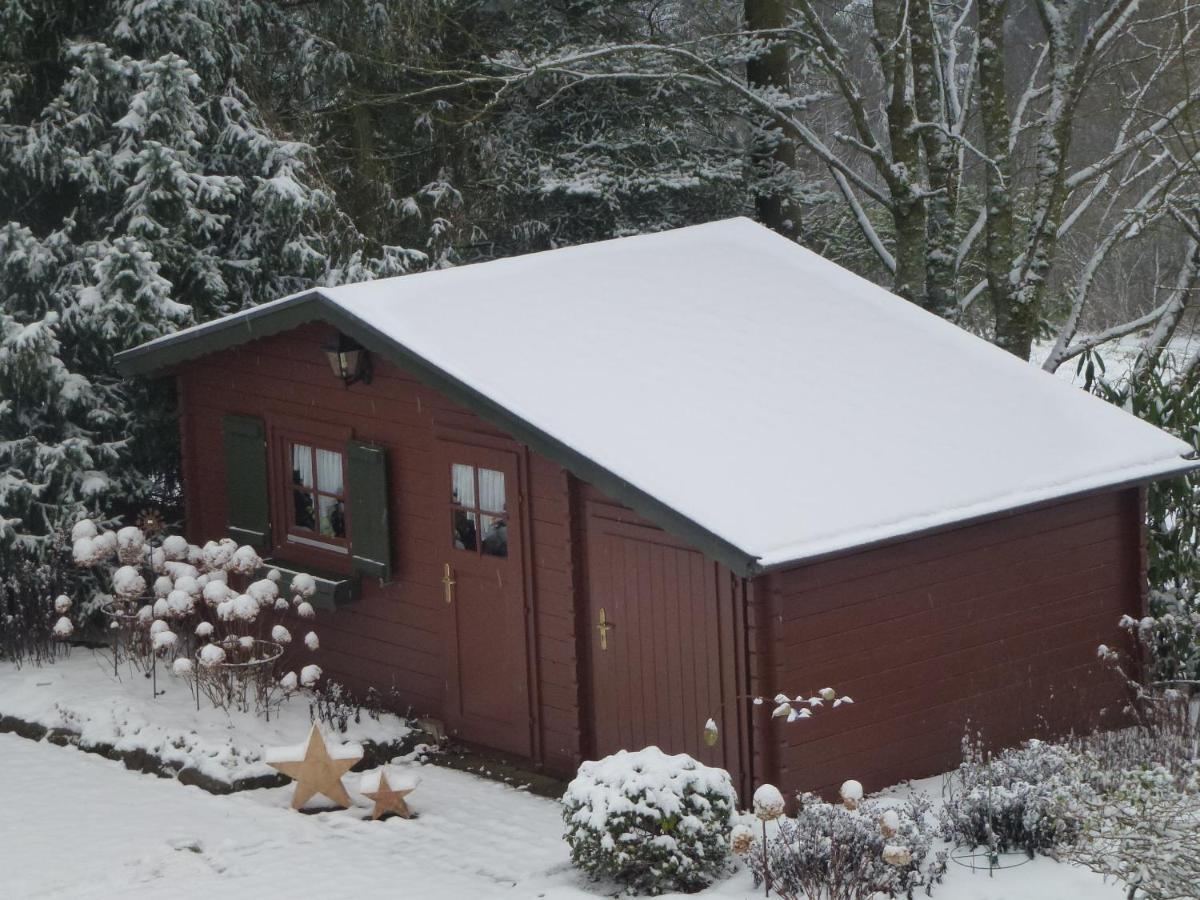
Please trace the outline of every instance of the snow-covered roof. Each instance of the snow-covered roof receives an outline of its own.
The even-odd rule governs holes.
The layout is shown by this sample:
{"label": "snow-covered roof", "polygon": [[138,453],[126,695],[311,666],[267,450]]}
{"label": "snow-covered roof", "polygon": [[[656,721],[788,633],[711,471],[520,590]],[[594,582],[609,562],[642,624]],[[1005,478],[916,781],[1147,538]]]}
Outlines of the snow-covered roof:
{"label": "snow-covered roof", "polygon": [[515,435],[602,487],[627,486],[620,498],[668,529],[706,533],[752,568],[796,561],[1078,493],[1193,469],[1187,444],[985,342],[745,218],[448,269],[330,288],[288,298],[150,342],[118,359],[124,372],[141,372],[294,325],[302,318],[326,318],[374,350],[390,348],[504,423]]}

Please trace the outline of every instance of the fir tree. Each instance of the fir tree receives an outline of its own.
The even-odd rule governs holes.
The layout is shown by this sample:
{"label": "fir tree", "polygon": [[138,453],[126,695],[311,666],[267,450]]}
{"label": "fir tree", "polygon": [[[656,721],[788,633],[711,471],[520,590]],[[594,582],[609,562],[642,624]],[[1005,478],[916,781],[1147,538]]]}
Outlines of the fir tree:
{"label": "fir tree", "polygon": [[219,0],[28,4],[0,1],[0,553],[43,551],[48,534],[85,514],[132,512],[150,499],[172,503],[177,482],[176,427],[168,387],[144,382],[122,383],[111,368],[113,353],[191,323],[262,302],[325,281],[397,273],[423,263],[423,255],[367,243],[318,176],[313,148],[277,133],[249,96],[263,78],[264,50],[303,37],[284,8]]}

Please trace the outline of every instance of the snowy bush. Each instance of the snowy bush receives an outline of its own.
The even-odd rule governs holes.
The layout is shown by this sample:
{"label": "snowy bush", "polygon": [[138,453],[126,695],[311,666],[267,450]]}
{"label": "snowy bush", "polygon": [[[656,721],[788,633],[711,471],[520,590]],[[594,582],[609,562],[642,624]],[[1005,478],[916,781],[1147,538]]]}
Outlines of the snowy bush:
{"label": "snowy bush", "polygon": [[0,658],[21,665],[28,663],[38,665],[54,661],[57,656],[69,652],[68,638],[74,633],[75,626],[68,617],[75,604],[65,592],[79,589],[69,571],[70,550],[65,535],[59,535],[55,550],[46,561],[39,562],[31,558],[17,557],[6,567],[0,570]]}
{"label": "snowy bush", "polygon": [[859,798],[848,782],[842,804],[830,804],[811,794],[799,795],[797,816],[777,818],[773,825],[762,824],[760,833],[745,825],[735,837],[736,846],[758,884],[768,883],[771,891],[784,900],[868,900],[879,895],[912,897],[920,887],[928,894],[945,873],[946,853],[932,851],[933,829],[929,823],[931,806],[927,798],[916,794],[902,805],[889,805],[881,801]]}
{"label": "snowy bush", "polygon": [[1137,619],[1127,616],[1122,617],[1119,624],[1133,635],[1144,649],[1149,679],[1159,683],[1200,682],[1200,600],[1190,591],[1173,592],[1152,590],[1149,596],[1150,615]]}
{"label": "snowy bush", "polygon": [[947,776],[940,826],[943,837],[965,848],[984,848],[993,865],[1001,852],[1022,851],[1031,857],[1037,853],[1050,853],[1075,837],[1081,824],[1070,800],[1091,793],[1091,788],[1080,780],[1077,754],[1063,746],[1036,741],[989,756],[976,742],[964,740],[964,760],[957,770]]}
{"label": "snowy bush", "polygon": [[[161,525],[148,518],[149,534],[139,526],[126,526],[109,539],[88,519],[75,524],[73,556],[81,566],[112,570],[106,574],[114,595],[102,609],[111,622],[114,668],[122,660],[152,675],[160,658],[172,663],[171,671],[187,680],[198,698],[203,693],[217,708],[251,710],[267,715],[287,691],[280,683],[283,652],[292,635],[282,621],[292,614],[311,619],[312,608],[304,599],[315,585],[310,576],[298,575],[291,602],[280,594],[279,576],[250,581],[263,565],[257,551],[225,539],[196,547],[178,535],[161,535]],[[304,688],[312,688],[322,676],[319,666],[305,665],[298,680]],[[307,632],[303,645],[312,653],[320,647],[316,633]],[[194,659],[199,665],[174,666],[176,658]]]}
{"label": "snowy bush", "polygon": [[1091,795],[1078,803],[1083,809],[1083,818],[1075,841],[1062,851],[1065,859],[1125,883],[1128,897],[1163,900],[1195,896],[1196,887],[1200,882],[1200,781],[1194,777],[1181,786],[1175,774],[1160,765],[1109,773],[1114,777],[1101,796]]}
{"label": "snowy bush", "polygon": [[737,798],[727,771],[703,765],[685,754],[670,756],[653,746],[636,752],[621,751],[602,760],[585,762],[563,796],[565,835],[574,864],[595,879],[610,879],[631,893],[656,894],[673,891],[693,892],[704,888],[730,864],[729,840]]}

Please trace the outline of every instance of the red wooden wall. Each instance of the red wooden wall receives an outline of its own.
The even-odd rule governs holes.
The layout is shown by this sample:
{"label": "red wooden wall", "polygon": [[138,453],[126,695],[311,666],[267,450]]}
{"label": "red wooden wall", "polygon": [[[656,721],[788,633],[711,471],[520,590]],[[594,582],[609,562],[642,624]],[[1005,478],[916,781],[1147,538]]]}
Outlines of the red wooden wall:
{"label": "red wooden wall", "polygon": [[[434,460],[434,427],[505,437],[473,415],[394,367],[377,360],[372,384],[344,388],[331,374],[319,348],[330,329],[313,324],[203,358],[180,367],[187,534],[193,542],[223,535],[226,521],[222,417],[231,412],[296,423],[311,422],[347,430],[349,437],[386,446],[388,456],[390,517],[393,528],[393,581],[381,587],[376,580],[364,579],[361,599],[334,612],[319,612],[316,629],[321,639],[320,662],[328,675],[358,690],[370,685],[385,693],[394,686],[398,698],[419,714],[439,716],[446,692],[444,639],[446,608],[442,599],[441,569],[447,554],[436,541],[446,514]],[[536,610],[530,634],[534,755],[553,772],[572,773],[579,762],[580,720],[575,641],[575,613],[568,476],[560,467],[522,448],[527,475],[523,508],[532,536],[531,608]]]}
{"label": "red wooden wall", "polygon": [[755,772],[775,778],[782,789],[830,792],[851,777],[872,791],[908,778],[933,775],[953,768],[960,759],[960,743],[968,721],[989,743],[1007,745],[1050,732],[1095,728],[1104,709],[1115,719],[1123,691],[1111,671],[1097,662],[1097,645],[1129,646],[1116,622],[1123,613],[1138,614],[1143,601],[1144,563],[1139,491],[1131,489],[1064,502],[773,573],[755,581],[751,640],[760,653],[752,685],[763,694],[812,692],[828,685],[853,697],[855,704],[793,724],[765,721],[770,707],[758,708]]}
{"label": "red wooden wall", "polygon": [[[786,790],[830,790],[851,777],[872,789],[954,767],[967,721],[996,743],[1013,743],[1046,730],[1043,717],[1062,728],[1095,726],[1097,710],[1117,704],[1120,690],[1096,662],[1097,644],[1125,644],[1115,623],[1123,612],[1139,612],[1144,582],[1139,492],[1131,489],[1051,505],[770,573],[748,582],[721,575],[721,603],[731,622],[720,627],[722,665],[731,665],[722,738],[740,732],[726,760],[752,759],[745,783],[771,780]],[[331,676],[355,688],[391,689],[418,714],[439,715],[446,696],[445,616],[440,577],[445,554],[437,542],[445,511],[436,466],[436,428],[507,438],[482,420],[390,365],[377,361],[373,384],[344,388],[331,376],[319,347],[330,330],[312,324],[189,363],[179,368],[188,535],[195,542],[222,535],[226,522],[221,417],[232,412],[277,421],[318,423],[388,449],[394,580],[385,587],[366,579],[360,601],[319,617],[321,664]],[[531,545],[528,634],[534,756],[555,774],[572,774],[583,752],[595,744],[587,672],[595,638],[589,608],[606,601],[589,595],[587,503],[604,498],[550,461],[514,444],[524,462],[523,504]],[[768,721],[770,706],[749,708],[746,694],[802,693],[830,685],[854,697],[855,704],[794,725]]]}

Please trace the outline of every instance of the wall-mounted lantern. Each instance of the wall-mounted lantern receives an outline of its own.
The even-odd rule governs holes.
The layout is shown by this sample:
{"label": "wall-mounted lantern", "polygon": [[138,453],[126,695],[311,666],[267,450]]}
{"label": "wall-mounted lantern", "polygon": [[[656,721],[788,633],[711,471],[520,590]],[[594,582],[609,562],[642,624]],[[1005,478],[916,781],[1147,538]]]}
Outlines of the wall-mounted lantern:
{"label": "wall-mounted lantern", "polygon": [[323,345],[322,349],[328,358],[332,372],[348,386],[360,381],[366,384],[371,383],[372,373],[369,352],[350,336],[339,333],[335,339]]}

